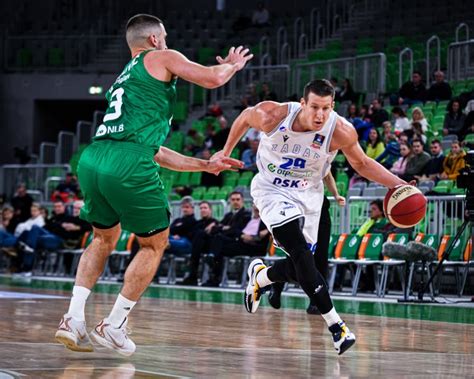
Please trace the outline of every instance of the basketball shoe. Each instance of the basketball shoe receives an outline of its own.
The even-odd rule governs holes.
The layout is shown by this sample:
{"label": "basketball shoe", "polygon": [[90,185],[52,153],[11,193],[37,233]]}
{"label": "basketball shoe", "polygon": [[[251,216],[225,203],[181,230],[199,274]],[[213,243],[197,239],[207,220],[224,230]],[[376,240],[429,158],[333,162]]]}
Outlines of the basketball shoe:
{"label": "basketball shoe", "polygon": [[92,352],[94,349],[86,329],[86,325],[85,321],[78,321],[68,314],[65,314],[62,318],[57,331],[55,335],[55,340],[63,344],[67,348],[73,351],[84,352]]}
{"label": "basketball shoe", "polygon": [[355,335],[351,332],[344,322],[339,322],[329,327],[329,330],[332,334],[333,338],[334,346],[339,355],[343,354],[347,350],[355,343],[356,339]]}
{"label": "basketball shoe", "polygon": [[256,279],[257,275],[262,269],[266,268],[266,266],[261,259],[254,259],[250,264],[247,272],[248,274],[248,285],[247,285],[244,297],[244,301],[246,309],[249,313],[255,313],[259,305],[261,298],[261,291]]}
{"label": "basketball shoe", "polygon": [[114,350],[123,355],[128,356],[132,355],[136,349],[136,345],[128,336],[129,332],[127,329],[128,318],[127,317],[119,328],[114,328],[106,317],[97,325],[91,333],[91,336],[94,341],[103,346]]}

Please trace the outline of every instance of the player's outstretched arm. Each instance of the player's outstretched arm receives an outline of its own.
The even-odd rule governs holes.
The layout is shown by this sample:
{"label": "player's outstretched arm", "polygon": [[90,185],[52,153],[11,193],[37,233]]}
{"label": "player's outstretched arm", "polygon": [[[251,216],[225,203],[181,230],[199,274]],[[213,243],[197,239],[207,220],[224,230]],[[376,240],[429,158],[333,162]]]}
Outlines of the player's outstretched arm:
{"label": "player's outstretched arm", "polygon": [[340,122],[334,131],[333,138],[334,144],[331,144],[332,150],[340,149],[346,157],[348,161],[355,171],[360,175],[371,181],[379,183],[389,188],[392,188],[401,184],[407,184],[406,182],[393,174],[380,164],[367,156],[358,143],[358,138],[356,130],[350,125]]}
{"label": "player's outstretched arm", "polygon": [[165,147],[160,147],[160,149],[153,159],[161,166],[176,171],[204,171],[216,174],[226,170],[231,170],[235,171],[239,168],[243,167],[244,163],[235,159],[227,157],[216,157],[209,160],[204,160],[183,155]]}
{"label": "player's outstretched arm", "polygon": [[153,63],[160,65],[164,65],[169,72],[185,80],[209,89],[220,87],[229,81],[236,72],[242,69],[249,60],[254,56],[249,53],[249,49],[244,49],[241,45],[237,48],[230,48],[228,56],[224,59],[218,57],[218,65],[207,67],[191,61],[182,54],[174,50],[165,50],[158,53]]}
{"label": "player's outstretched arm", "polygon": [[268,133],[274,129],[275,127],[287,113],[287,105],[271,101],[264,101],[252,107],[247,108],[237,117],[233,123],[223,150],[214,155],[219,155],[230,156],[234,148],[247,132],[250,127],[260,131]]}

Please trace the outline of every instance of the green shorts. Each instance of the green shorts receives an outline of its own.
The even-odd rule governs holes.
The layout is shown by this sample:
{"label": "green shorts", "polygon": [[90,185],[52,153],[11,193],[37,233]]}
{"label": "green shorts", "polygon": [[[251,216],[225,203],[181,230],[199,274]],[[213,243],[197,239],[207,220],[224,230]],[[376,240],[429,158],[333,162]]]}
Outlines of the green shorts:
{"label": "green shorts", "polygon": [[120,222],[123,229],[141,235],[151,234],[158,229],[166,229],[169,225],[169,207],[163,184],[159,176],[159,165],[153,160],[154,152],[152,148],[128,142],[104,140],[94,142],[85,149],[78,164],[78,176],[85,203],[81,211],[81,218],[93,224],[104,226],[112,226]]}

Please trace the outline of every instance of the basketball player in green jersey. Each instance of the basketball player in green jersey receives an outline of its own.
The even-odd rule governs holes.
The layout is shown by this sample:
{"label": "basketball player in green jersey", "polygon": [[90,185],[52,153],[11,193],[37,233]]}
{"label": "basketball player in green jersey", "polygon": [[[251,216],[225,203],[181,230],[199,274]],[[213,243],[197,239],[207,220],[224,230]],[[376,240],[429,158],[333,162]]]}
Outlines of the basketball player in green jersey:
{"label": "basketball player in green jersey", "polygon": [[93,225],[94,239],[81,256],[69,309],[62,319],[54,337],[72,351],[94,351],[86,329],[84,310],[86,301],[94,285],[103,271],[108,257],[114,248],[123,228],[136,234],[141,248],[127,268],[122,289],[110,314],[95,327],[90,336],[98,343],[125,355],[132,355],[136,348],[134,342],[128,338],[126,330],[129,313],[150,283],[158,267],[168,240],[169,228],[169,211],[167,199],[159,173],[159,166],[178,171],[205,171],[216,174],[224,170],[242,167],[242,162],[224,157],[219,157],[207,161],[184,156],[162,146],[168,134],[172,117],[172,108],[176,95],[175,85],[177,76],[206,88],[215,88],[224,84],[253,57],[246,48],[231,48],[226,58],[217,57],[218,65],[207,67],[191,62],[177,51],[167,49],[165,27],[157,17],[146,15],[136,15],[130,19],[127,25],[126,36],[132,58],[106,94],[109,106],[92,142],[82,154],[78,167],[78,174],[85,202],[80,216]]}

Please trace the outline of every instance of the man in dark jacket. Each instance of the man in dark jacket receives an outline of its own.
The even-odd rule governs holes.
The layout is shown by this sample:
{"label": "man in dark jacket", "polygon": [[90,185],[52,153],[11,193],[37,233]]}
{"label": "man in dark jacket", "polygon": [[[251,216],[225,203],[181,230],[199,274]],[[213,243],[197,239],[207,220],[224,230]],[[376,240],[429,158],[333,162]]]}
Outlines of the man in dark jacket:
{"label": "man in dark jacket", "polygon": [[452,91],[449,83],[444,80],[444,74],[441,70],[434,73],[435,81],[430,87],[428,91],[428,100],[435,101],[451,100],[452,95]]}
{"label": "man in dark jacket", "polygon": [[414,177],[422,174],[425,167],[430,160],[431,159],[430,155],[423,150],[423,142],[420,140],[415,140],[412,145],[413,155],[409,159],[407,163],[405,174],[400,177],[408,182],[416,178]]}
{"label": "man in dark jacket", "polygon": [[445,158],[441,145],[440,140],[436,139],[431,142],[430,150],[431,158],[426,165],[421,176],[419,175],[415,175],[415,178],[419,180],[422,179],[429,180],[427,179],[436,181],[442,171],[443,173],[443,162]]}
{"label": "man in dark jacket", "polygon": [[399,97],[398,104],[411,104],[418,103],[426,101],[427,93],[426,88],[422,81],[422,74],[418,71],[414,71],[412,75],[412,80],[407,82],[403,84],[399,91]]}
{"label": "man in dark jacket", "polygon": [[181,209],[182,217],[177,218],[170,224],[169,249],[165,252],[182,255],[190,254],[191,250],[191,243],[196,222],[194,215],[194,206],[191,197],[184,197],[181,202]]}
{"label": "man in dark jacket", "polygon": [[185,284],[193,284],[197,283],[197,276],[199,261],[201,256],[209,252],[212,240],[219,234],[222,234],[229,237],[239,237],[243,229],[250,219],[250,212],[244,208],[244,199],[242,193],[235,191],[230,194],[229,199],[231,207],[231,211],[225,215],[221,222],[212,222],[206,226],[204,230],[196,231],[193,239],[192,248],[192,252],[189,283],[182,283]]}

